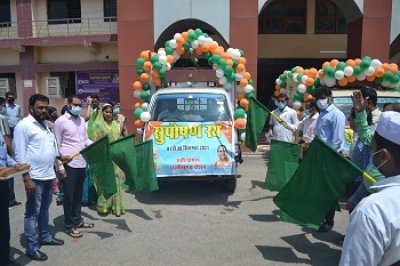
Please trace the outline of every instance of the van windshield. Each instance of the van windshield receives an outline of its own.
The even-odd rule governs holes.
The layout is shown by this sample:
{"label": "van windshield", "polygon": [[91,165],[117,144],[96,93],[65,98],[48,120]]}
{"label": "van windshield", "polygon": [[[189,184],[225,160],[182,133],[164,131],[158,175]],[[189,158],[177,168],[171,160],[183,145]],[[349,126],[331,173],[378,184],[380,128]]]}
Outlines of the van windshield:
{"label": "van windshield", "polygon": [[[334,103],[336,107],[344,113],[346,117],[349,117],[350,115],[351,108],[353,107],[352,100],[350,96],[345,96],[347,97],[333,97]],[[385,104],[392,103],[400,103],[400,97],[379,97],[378,95],[377,103],[378,109],[382,111]]]}
{"label": "van windshield", "polygon": [[225,95],[221,94],[186,93],[181,94],[159,95],[155,101],[152,110],[152,121],[185,122],[203,122],[224,121],[228,121],[232,120]]}

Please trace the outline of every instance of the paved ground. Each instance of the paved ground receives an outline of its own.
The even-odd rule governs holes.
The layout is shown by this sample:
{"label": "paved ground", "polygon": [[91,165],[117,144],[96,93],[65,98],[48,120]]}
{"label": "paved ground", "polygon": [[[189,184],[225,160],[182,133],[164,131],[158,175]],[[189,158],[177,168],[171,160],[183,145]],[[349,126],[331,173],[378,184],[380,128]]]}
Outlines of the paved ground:
{"label": "paved ground", "polygon": [[[260,156],[246,157],[239,171],[241,175],[236,193],[230,196],[222,191],[222,187],[208,182],[173,182],[163,183],[159,192],[143,195],[124,194],[126,214],[118,218],[114,216],[100,217],[92,207],[82,209],[85,219],[95,222],[97,227],[86,231],[82,239],[75,240],[63,233],[63,218],[62,207],[52,204],[50,224],[57,237],[65,240],[65,245],[61,247],[43,247],[42,251],[49,255],[49,260],[43,263],[31,261],[25,256],[22,237],[23,227],[23,205],[10,210],[12,233],[12,257],[22,265],[203,265],[338,265],[341,249],[336,240],[344,232],[347,225],[348,215],[344,212],[337,213],[334,231],[327,233],[316,233],[311,230],[279,221],[277,208],[271,200],[276,193],[262,189],[266,171],[266,160]],[[25,200],[22,182],[19,178],[16,182],[16,192],[19,200]]]}

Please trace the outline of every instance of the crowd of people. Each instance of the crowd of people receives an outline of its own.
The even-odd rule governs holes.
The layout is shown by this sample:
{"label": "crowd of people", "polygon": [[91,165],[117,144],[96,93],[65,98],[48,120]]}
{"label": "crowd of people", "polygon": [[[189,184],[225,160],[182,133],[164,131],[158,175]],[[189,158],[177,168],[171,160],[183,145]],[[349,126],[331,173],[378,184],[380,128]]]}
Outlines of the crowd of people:
{"label": "crowd of people", "polygon": [[33,260],[43,261],[48,259],[47,255],[40,250],[40,246],[49,245],[59,246],[64,244],[63,240],[55,238],[49,230],[49,208],[52,201],[53,194],[57,194],[57,204],[63,205],[65,234],[73,238],[78,238],[83,236],[80,228],[94,228],[94,224],[83,220],[81,213],[82,204],[97,203],[97,210],[100,215],[106,215],[112,212],[116,217],[124,214],[121,192],[122,182],[119,168],[114,165],[118,191],[112,196],[97,195],[95,188],[97,186],[96,177],[91,175],[85,159],[78,153],[83,149],[106,134],[112,142],[128,134],[125,118],[120,112],[119,104],[112,102],[100,106],[99,96],[93,95],[88,98],[88,106],[86,111],[82,113],[82,99],[75,95],[69,97],[67,103],[62,109],[61,116],[58,116],[57,109],[49,105],[49,98],[41,94],[33,94],[29,100],[29,114],[21,120],[21,107],[14,103],[16,95],[9,91],[4,98],[0,97],[0,226],[0,265],[17,265],[10,258],[10,235],[9,208],[22,204],[15,199],[13,176],[22,175],[24,185],[26,193],[26,201],[24,217],[24,236],[26,247],[26,255]]}
{"label": "crowd of people", "polygon": [[[344,241],[340,265],[393,265],[400,262],[400,170],[399,166],[400,152],[400,104],[394,103],[386,104],[381,112],[377,106],[377,91],[373,88],[366,86],[352,94],[353,106],[350,115],[347,119],[350,130],[354,131],[349,152],[345,149],[346,117],[333,103],[331,87],[319,87],[314,94],[313,99],[305,103],[304,118],[298,122],[299,113],[288,106],[288,96],[281,94],[275,100],[276,109],[272,113],[269,130],[265,135],[274,139],[290,142],[298,142],[302,144],[303,154],[307,152],[308,146],[316,135],[338,152],[349,158],[357,166],[375,179],[377,183],[373,184],[361,176],[354,177],[354,181],[348,188],[350,196],[346,205],[351,217],[346,235],[340,238],[339,241]],[[334,223],[335,209],[330,209],[317,232],[326,232],[332,230]]]}

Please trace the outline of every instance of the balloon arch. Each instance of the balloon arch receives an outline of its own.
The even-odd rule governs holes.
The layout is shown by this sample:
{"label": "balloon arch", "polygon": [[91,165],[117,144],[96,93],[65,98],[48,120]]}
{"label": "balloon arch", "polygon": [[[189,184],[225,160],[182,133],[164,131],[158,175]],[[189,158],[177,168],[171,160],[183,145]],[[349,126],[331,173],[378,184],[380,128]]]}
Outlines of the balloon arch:
{"label": "balloon arch", "polygon": [[154,86],[159,90],[166,81],[166,74],[177,60],[185,53],[190,53],[207,60],[209,65],[215,70],[216,78],[218,86],[223,88],[228,91],[234,89],[231,87],[235,86],[236,97],[238,104],[235,111],[235,128],[244,129],[246,125],[246,113],[249,103],[248,98],[253,96],[255,90],[250,73],[246,71],[246,61],[243,50],[232,48],[225,49],[200,29],[198,28],[194,30],[192,29],[174,35],[173,39],[166,41],[164,47],[155,52],[148,50],[142,51],[137,59],[137,67],[136,72],[139,77],[133,84],[134,92],[134,96],[144,102],[135,104],[134,116],[136,128],[142,128],[145,122],[149,121],[150,115],[147,109],[151,94],[151,87]]}

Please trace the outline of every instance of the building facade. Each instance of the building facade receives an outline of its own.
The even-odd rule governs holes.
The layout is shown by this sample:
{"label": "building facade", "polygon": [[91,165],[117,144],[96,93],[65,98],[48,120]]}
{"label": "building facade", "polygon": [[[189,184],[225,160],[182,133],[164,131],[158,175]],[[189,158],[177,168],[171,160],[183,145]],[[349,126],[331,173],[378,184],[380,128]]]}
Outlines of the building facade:
{"label": "building facade", "polygon": [[[244,49],[246,60],[246,68],[251,74],[256,85],[258,98],[266,104],[273,92],[275,79],[284,70],[297,65],[319,68],[325,60],[335,58],[355,58],[368,55],[386,62],[400,62],[400,17],[394,15],[400,11],[400,2],[395,0],[221,0],[33,0],[10,0],[0,3],[0,91],[16,90],[18,102],[24,105],[35,91],[51,96],[51,104],[60,107],[65,103],[65,97],[76,93],[85,97],[92,93],[100,94],[103,100],[120,100],[123,113],[129,118],[136,100],[133,95],[132,83],[136,80],[136,59],[143,50],[156,50],[161,47],[177,33],[193,28],[200,28],[226,49],[230,47]],[[176,62],[166,78],[170,81],[183,81],[190,72],[195,81],[215,80],[215,74],[209,66],[200,60],[195,64],[190,56],[185,56]]]}

